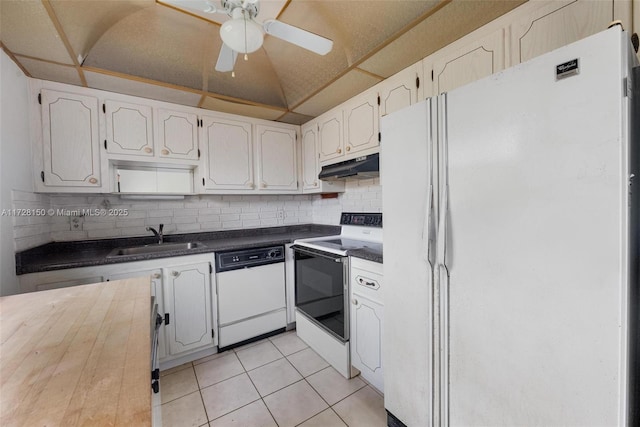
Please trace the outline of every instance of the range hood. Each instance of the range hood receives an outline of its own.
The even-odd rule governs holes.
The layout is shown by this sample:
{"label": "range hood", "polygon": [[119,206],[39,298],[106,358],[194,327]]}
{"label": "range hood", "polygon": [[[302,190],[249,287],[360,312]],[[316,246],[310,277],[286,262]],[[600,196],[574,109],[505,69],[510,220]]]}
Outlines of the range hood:
{"label": "range hood", "polygon": [[318,177],[321,180],[329,181],[342,180],[349,178],[364,179],[378,177],[379,175],[379,154],[376,153],[366,156],[359,157],[354,159],[323,167]]}

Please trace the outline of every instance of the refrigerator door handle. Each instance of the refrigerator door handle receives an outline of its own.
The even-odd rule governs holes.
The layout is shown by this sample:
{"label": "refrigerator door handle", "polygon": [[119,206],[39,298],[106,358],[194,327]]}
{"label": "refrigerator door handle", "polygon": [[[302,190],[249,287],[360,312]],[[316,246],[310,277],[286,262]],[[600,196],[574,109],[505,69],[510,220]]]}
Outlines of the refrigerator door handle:
{"label": "refrigerator door handle", "polygon": [[424,217],[423,230],[422,236],[423,250],[423,258],[426,263],[431,267],[431,227],[432,205],[432,194],[433,190],[432,185],[429,185],[427,197],[426,210]]}

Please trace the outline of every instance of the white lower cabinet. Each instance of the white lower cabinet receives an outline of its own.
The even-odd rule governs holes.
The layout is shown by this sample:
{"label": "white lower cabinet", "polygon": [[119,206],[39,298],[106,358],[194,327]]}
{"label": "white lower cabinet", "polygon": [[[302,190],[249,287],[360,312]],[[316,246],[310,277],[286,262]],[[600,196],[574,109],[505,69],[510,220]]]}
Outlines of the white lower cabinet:
{"label": "white lower cabinet", "polygon": [[216,293],[212,291],[212,271],[213,253],[181,257],[169,258],[58,270],[20,275],[19,279],[22,293],[138,277],[150,277],[150,296],[155,296],[159,314],[165,319],[159,330],[159,360],[163,363],[171,364],[188,362],[192,357],[204,357],[214,352],[218,337],[212,333],[217,329],[217,311]]}
{"label": "white lower cabinet", "polygon": [[164,277],[164,291],[166,296],[165,311],[165,326],[167,330],[169,354],[177,354],[213,345],[213,334],[211,304],[211,264],[207,262],[202,263],[181,265],[163,269]]}
{"label": "white lower cabinet", "polygon": [[382,327],[384,317],[382,278],[382,264],[360,259],[352,258],[351,263],[350,286],[351,292],[350,336],[351,360],[352,366],[360,371],[362,377],[379,390],[384,392],[382,349],[383,332]]}
{"label": "white lower cabinet", "polygon": [[[164,304],[164,298],[162,278],[162,270],[158,268],[159,269],[154,269],[114,274],[107,277],[105,281],[119,280],[146,276],[151,278],[151,296],[155,296],[155,301],[158,306],[158,314],[163,317],[165,313]],[[163,359],[167,356],[166,343],[166,329],[164,323],[162,323],[158,332],[158,359]]]}

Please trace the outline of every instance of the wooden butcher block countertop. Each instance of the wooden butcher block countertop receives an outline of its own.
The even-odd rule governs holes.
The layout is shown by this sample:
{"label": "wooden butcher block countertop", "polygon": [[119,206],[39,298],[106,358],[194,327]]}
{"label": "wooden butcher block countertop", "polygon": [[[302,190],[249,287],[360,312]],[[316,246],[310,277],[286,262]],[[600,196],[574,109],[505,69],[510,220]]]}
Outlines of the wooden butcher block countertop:
{"label": "wooden butcher block countertop", "polygon": [[0,426],[151,426],[150,353],[150,283],[148,278],[136,278],[4,297],[0,298]]}

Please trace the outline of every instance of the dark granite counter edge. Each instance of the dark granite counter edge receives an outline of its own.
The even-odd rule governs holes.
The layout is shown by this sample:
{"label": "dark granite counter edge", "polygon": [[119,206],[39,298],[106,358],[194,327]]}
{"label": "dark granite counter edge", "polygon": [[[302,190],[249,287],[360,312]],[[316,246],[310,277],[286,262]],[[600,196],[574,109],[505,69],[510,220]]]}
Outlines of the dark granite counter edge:
{"label": "dark granite counter edge", "polygon": [[[15,254],[17,275],[56,270],[139,261],[162,258],[192,255],[222,251],[248,248],[258,244],[265,246],[290,243],[306,234],[329,235],[340,233],[340,226],[312,224],[210,232],[166,235],[164,241],[168,243],[173,242],[210,242],[207,246],[195,249],[174,251],[159,253],[121,256],[109,258],[105,256],[113,249],[123,247],[129,247],[156,243],[155,237],[141,237],[106,239],[69,242],[53,242]],[[61,253],[69,254],[68,258],[64,256],[56,261],[47,261],[47,257],[52,258],[55,254],[58,259]]]}
{"label": "dark granite counter edge", "polygon": [[381,252],[376,251],[366,248],[362,249],[349,250],[347,253],[350,256],[367,260],[379,263],[383,263],[383,256]]}

